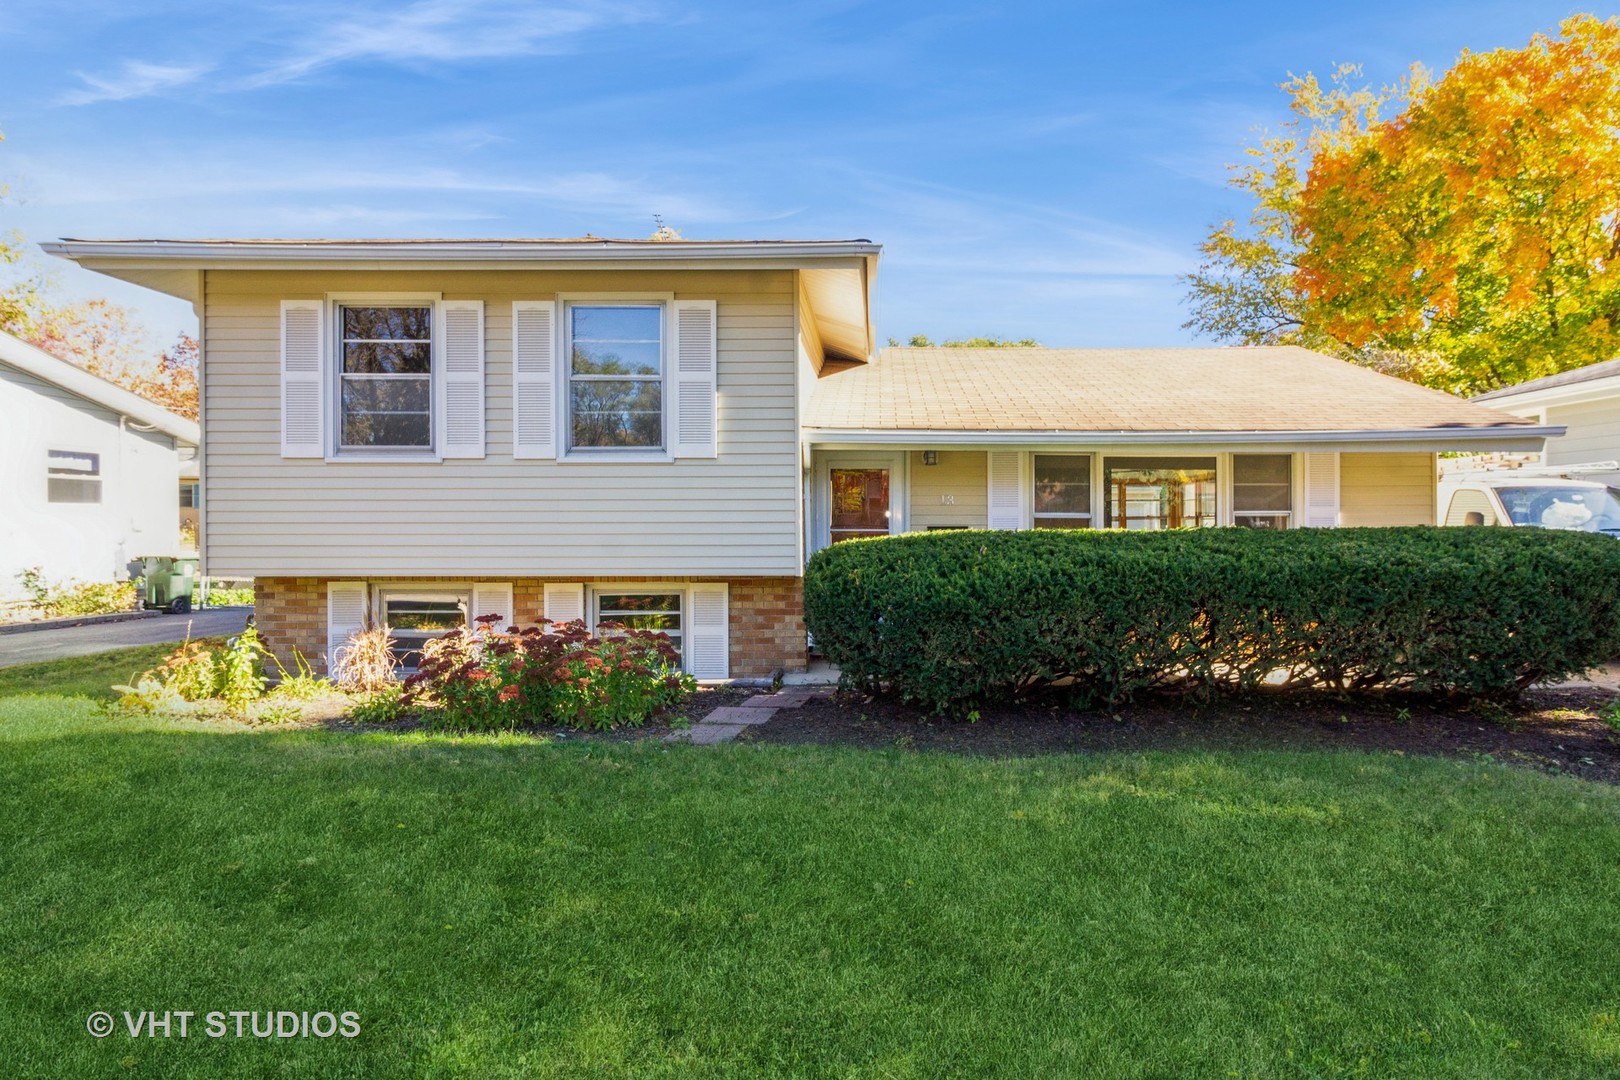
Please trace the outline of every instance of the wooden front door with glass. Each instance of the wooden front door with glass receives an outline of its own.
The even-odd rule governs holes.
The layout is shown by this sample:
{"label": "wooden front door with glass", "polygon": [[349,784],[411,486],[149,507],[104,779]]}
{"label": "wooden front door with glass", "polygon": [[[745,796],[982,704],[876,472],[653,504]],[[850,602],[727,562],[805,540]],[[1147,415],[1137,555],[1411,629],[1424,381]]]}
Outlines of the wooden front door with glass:
{"label": "wooden front door with glass", "polygon": [[890,535],[890,478],[888,469],[854,469],[834,468],[830,470],[831,490],[830,540],[834,543],[854,538]]}

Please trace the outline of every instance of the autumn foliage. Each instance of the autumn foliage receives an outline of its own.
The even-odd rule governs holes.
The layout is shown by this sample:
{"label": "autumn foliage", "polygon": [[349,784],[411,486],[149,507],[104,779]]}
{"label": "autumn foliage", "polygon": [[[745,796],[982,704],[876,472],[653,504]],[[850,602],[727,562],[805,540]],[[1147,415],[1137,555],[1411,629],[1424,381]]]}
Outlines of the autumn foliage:
{"label": "autumn foliage", "polygon": [[10,326],[0,326],[41,349],[78,365],[188,419],[198,419],[198,344],[194,338],[183,334],[165,351],[154,353],[145,330],[126,309],[105,300],[95,299],[59,306],[39,302],[27,319]]}
{"label": "autumn foliage", "polygon": [[1286,84],[1296,116],[1286,136],[1263,143],[1237,179],[1257,200],[1247,230],[1226,222],[1204,243],[1205,265],[1192,278],[1193,326],[1214,336],[1249,342],[1290,341],[1327,348],[1421,382],[1462,393],[1484,390],[1620,356],[1620,23],[1583,15],[1566,20],[1558,37],[1535,36],[1525,48],[1464,54],[1437,80],[1418,67],[1398,86],[1378,92],[1350,89],[1343,70],[1327,89],[1308,76]]}

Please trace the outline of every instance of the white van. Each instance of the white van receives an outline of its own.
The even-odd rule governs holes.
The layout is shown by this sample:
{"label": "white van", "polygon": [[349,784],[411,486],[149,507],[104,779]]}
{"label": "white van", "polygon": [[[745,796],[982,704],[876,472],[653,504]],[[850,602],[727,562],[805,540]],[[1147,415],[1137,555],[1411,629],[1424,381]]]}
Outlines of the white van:
{"label": "white van", "polygon": [[1446,526],[1488,525],[1511,525],[1605,533],[1620,537],[1620,491],[1597,482],[1553,476],[1537,476],[1514,470],[1491,474],[1474,473],[1441,480],[1438,495],[1438,524]]}

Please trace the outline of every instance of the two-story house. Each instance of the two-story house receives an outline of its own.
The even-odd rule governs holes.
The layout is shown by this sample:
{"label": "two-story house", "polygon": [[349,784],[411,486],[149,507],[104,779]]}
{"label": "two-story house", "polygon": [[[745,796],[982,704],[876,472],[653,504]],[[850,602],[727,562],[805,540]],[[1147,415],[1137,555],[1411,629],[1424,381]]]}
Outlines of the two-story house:
{"label": "two-story house", "polygon": [[91,269],[192,300],[201,319],[203,467],[201,544],[206,573],[257,580],[259,625],[274,648],[319,659],[368,621],[389,625],[405,652],[427,635],[476,617],[627,622],[668,631],[699,678],[758,677],[806,665],[800,581],[810,551],[845,538],[932,528],[1295,526],[1433,522],[1436,452],[1457,449],[1539,450],[1553,430],[1298,349],[1039,350],[875,350],[870,300],[880,247],[865,240],[798,242],[584,240],[209,241],[61,241],[45,248]]}

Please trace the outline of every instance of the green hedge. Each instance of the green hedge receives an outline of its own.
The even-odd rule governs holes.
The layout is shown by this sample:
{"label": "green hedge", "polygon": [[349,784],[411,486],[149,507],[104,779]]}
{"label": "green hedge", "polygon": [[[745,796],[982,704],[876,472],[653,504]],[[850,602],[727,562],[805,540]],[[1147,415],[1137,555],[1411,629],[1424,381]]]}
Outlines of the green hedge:
{"label": "green hedge", "polygon": [[1417,528],[1262,531],[1231,529],[1146,533],[1066,531],[955,531],[846,542],[815,553],[805,575],[805,616],[817,646],[853,686],[891,691],[934,708],[1001,699],[1060,681],[1086,702],[1119,702],[1146,688],[1171,685],[1200,692],[1252,689],[1266,684],[1358,690],[1379,687],[1468,695],[1507,695],[1539,679],[1580,673],[1620,653],[1620,541],[1605,536],[1529,528]]}

